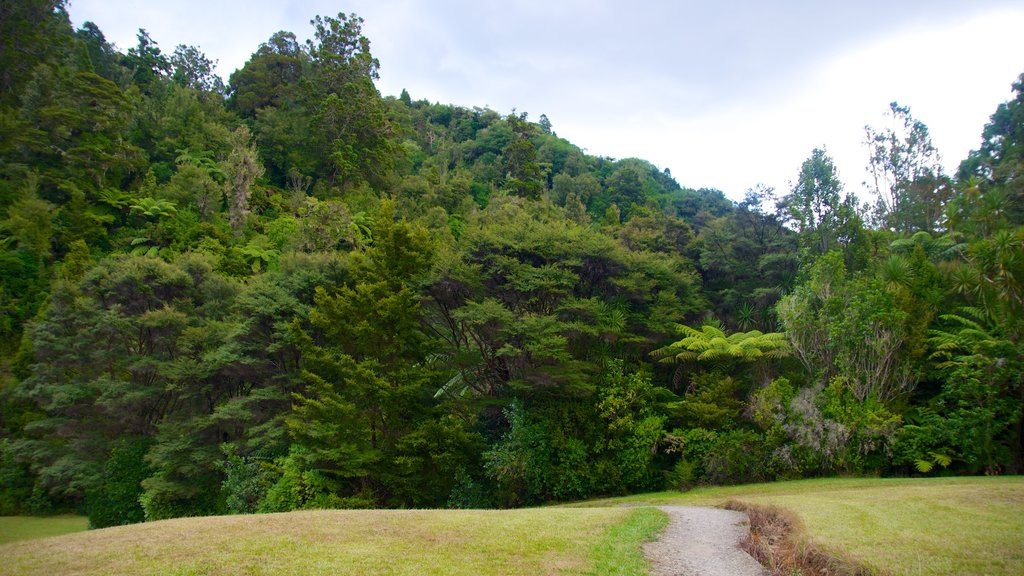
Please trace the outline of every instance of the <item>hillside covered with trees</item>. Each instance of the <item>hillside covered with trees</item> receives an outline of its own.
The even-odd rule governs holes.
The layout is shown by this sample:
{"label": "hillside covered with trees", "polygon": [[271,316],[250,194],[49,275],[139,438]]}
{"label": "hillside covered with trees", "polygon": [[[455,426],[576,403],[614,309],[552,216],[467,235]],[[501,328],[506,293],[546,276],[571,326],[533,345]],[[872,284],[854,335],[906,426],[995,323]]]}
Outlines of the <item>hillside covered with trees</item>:
{"label": "hillside covered with trees", "polygon": [[0,2],[0,515],[76,509],[96,527],[181,516],[335,507],[507,507],[658,489],[839,474],[1024,473],[1024,75],[981,132],[981,144],[952,175],[943,173],[926,127],[894,102],[895,129],[865,131],[874,198],[861,200],[846,191],[826,150],[814,150],[794,172],[792,190],[752,189],[737,203],[715,190],[686,188],[645,160],[594,157],[557,135],[550,119],[383,95],[375,88],[378,66],[356,15],[314,18],[308,42],[289,32],[274,33],[225,84],[201,50],[181,44],[169,53],[140,29],[137,46],[118,53],[91,22],[73,29],[63,0]]}

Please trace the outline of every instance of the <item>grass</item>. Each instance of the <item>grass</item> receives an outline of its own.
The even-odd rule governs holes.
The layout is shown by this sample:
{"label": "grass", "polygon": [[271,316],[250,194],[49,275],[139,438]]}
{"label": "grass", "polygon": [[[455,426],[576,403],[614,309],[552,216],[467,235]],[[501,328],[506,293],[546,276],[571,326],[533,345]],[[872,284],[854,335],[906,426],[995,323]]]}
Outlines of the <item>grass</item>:
{"label": "grass", "polygon": [[762,506],[776,506],[794,513],[803,525],[805,538],[820,548],[883,573],[911,576],[969,574],[1024,575],[1024,477],[975,477],[967,478],[894,479],[828,479],[700,489],[685,493],[667,492],[590,502],[587,506],[605,506],[625,503],[650,504],[720,505],[730,499]]}
{"label": "grass", "polygon": [[667,514],[652,508],[637,508],[631,516],[624,523],[612,526],[594,548],[594,566],[591,574],[602,575],[639,576],[648,574],[649,565],[643,554],[642,546],[644,542],[653,540],[667,525],[669,520]]}
{"label": "grass", "polygon": [[0,544],[18,541],[66,534],[83,531],[88,528],[88,521],[84,516],[68,516],[38,517],[0,517]]}
{"label": "grass", "polygon": [[[0,544],[0,574],[106,574],[115,573],[191,575],[253,574],[382,574],[509,575],[544,574],[640,576],[648,570],[639,543],[654,536],[668,521],[661,511],[622,505],[721,505],[730,499],[758,506],[774,506],[796,515],[799,538],[819,549],[882,573],[904,576],[987,574],[995,576],[1024,574],[1024,477],[885,479],[824,479],[658,493],[587,502],[565,507],[503,511],[311,511],[283,514],[180,519]],[[42,519],[0,519],[0,538],[41,536],[84,528],[84,520],[67,518],[66,528],[56,528],[59,518]]]}
{"label": "grass", "polygon": [[111,574],[115,573],[191,575],[253,574],[452,575],[617,574],[635,576],[646,573],[647,567],[639,551],[639,541],[654,535],[667,520],[659,511],[615,508],[581,510],[550,508],[502,511],[309,511],[278,514],[177,519],[0,545],[0,574]]}

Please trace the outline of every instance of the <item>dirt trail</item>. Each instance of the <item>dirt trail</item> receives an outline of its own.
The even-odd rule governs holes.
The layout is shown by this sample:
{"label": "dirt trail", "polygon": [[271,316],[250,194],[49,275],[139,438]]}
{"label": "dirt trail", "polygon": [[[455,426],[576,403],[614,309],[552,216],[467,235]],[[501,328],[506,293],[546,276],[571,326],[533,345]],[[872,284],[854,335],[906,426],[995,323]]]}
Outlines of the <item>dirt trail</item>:
{"label": "dirt trail", "polygon": [[670,523],[658,541],[645,544],[645,555],[652,564],[652,576],[762,576],[768,574],[761,565],[745,552],[738,548],[738,543],[749,533],[749,521],[744,513],[713,508],[674,506],[658,507],[670,515]]}

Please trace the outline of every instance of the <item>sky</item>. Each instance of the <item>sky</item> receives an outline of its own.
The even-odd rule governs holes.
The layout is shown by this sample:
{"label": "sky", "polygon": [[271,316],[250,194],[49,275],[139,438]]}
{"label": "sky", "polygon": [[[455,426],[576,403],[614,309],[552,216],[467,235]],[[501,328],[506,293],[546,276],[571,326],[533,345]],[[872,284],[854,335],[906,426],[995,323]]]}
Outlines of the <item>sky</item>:
{"label": "sky", "polygon": [[378,87],[383,95],[397,95],[405,88],[415,100],[527,113],[532,121],[545,113],[557,134],[592,154],[616,158],[639,157],[668,170],[683,187],[720,189],[735,200],[760,182],[786,194],[814,147],[825,147],[847,188],[863,199],[868,153],[864,143],[864,126],[884,127],[890,102],[897,101],[927,125],[949,173],[980,143],[981,130],[998,105],[1012,97],[1011,84],[1024,70],[1024,2],[1004,0],[721,0],[717,1],[669,0],[351,0],[344,2],[268,0],[176,0],[164,2],[132,0],[69,0],[69,13],[75,26],[92,20],[122,52],[136,44],[136,31],[143,27],[167,54],[178,44],[195,45],[218,63],[218,73],[225,79],[277,30],[293,31],[301,41],[312,36],[311,17],[353,12],[364,19],[363,31],[381,65]]}

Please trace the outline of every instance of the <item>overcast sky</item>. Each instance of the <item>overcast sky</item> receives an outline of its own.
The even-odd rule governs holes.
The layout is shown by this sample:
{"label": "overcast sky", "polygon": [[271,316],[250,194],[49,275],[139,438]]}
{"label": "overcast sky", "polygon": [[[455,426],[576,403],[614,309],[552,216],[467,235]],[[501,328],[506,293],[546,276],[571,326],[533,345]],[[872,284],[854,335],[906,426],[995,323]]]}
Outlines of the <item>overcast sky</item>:
{"label": "overcast sky", "polygon": [[1019,0],[790,0],[655,1],[565,0],[494,1],[490,0],[207,1],[70,0],[69,12],[76,27],[91,19],[122,52],[135,45],[136,29],[144,27],[167,54],[178,44],[196,45],[219,63],[218,71],[225,79],[277,30],[293,31],[301,41],[312,34],[311,17],[352,11],[365,19],[363,30],[381,64],[379,88],[384,95],[398,95],[404,87],[414,99],[529,113],[533,120],[546,113],[558,134],[591,153],[618,158],[640,157],[670,171],[682,186],[719,188],[735,199],[759,182],[785,192],[813,148],[824,146],[835,159],[847,188],[859,192],[865,175],[864,125],[882,126],[891,100],[911,107],[913,115],[927,124],[949,172],[979,143],[982,128],[999,103],[1011,98],[1010,84],[1024,71],[1024,7]]}

